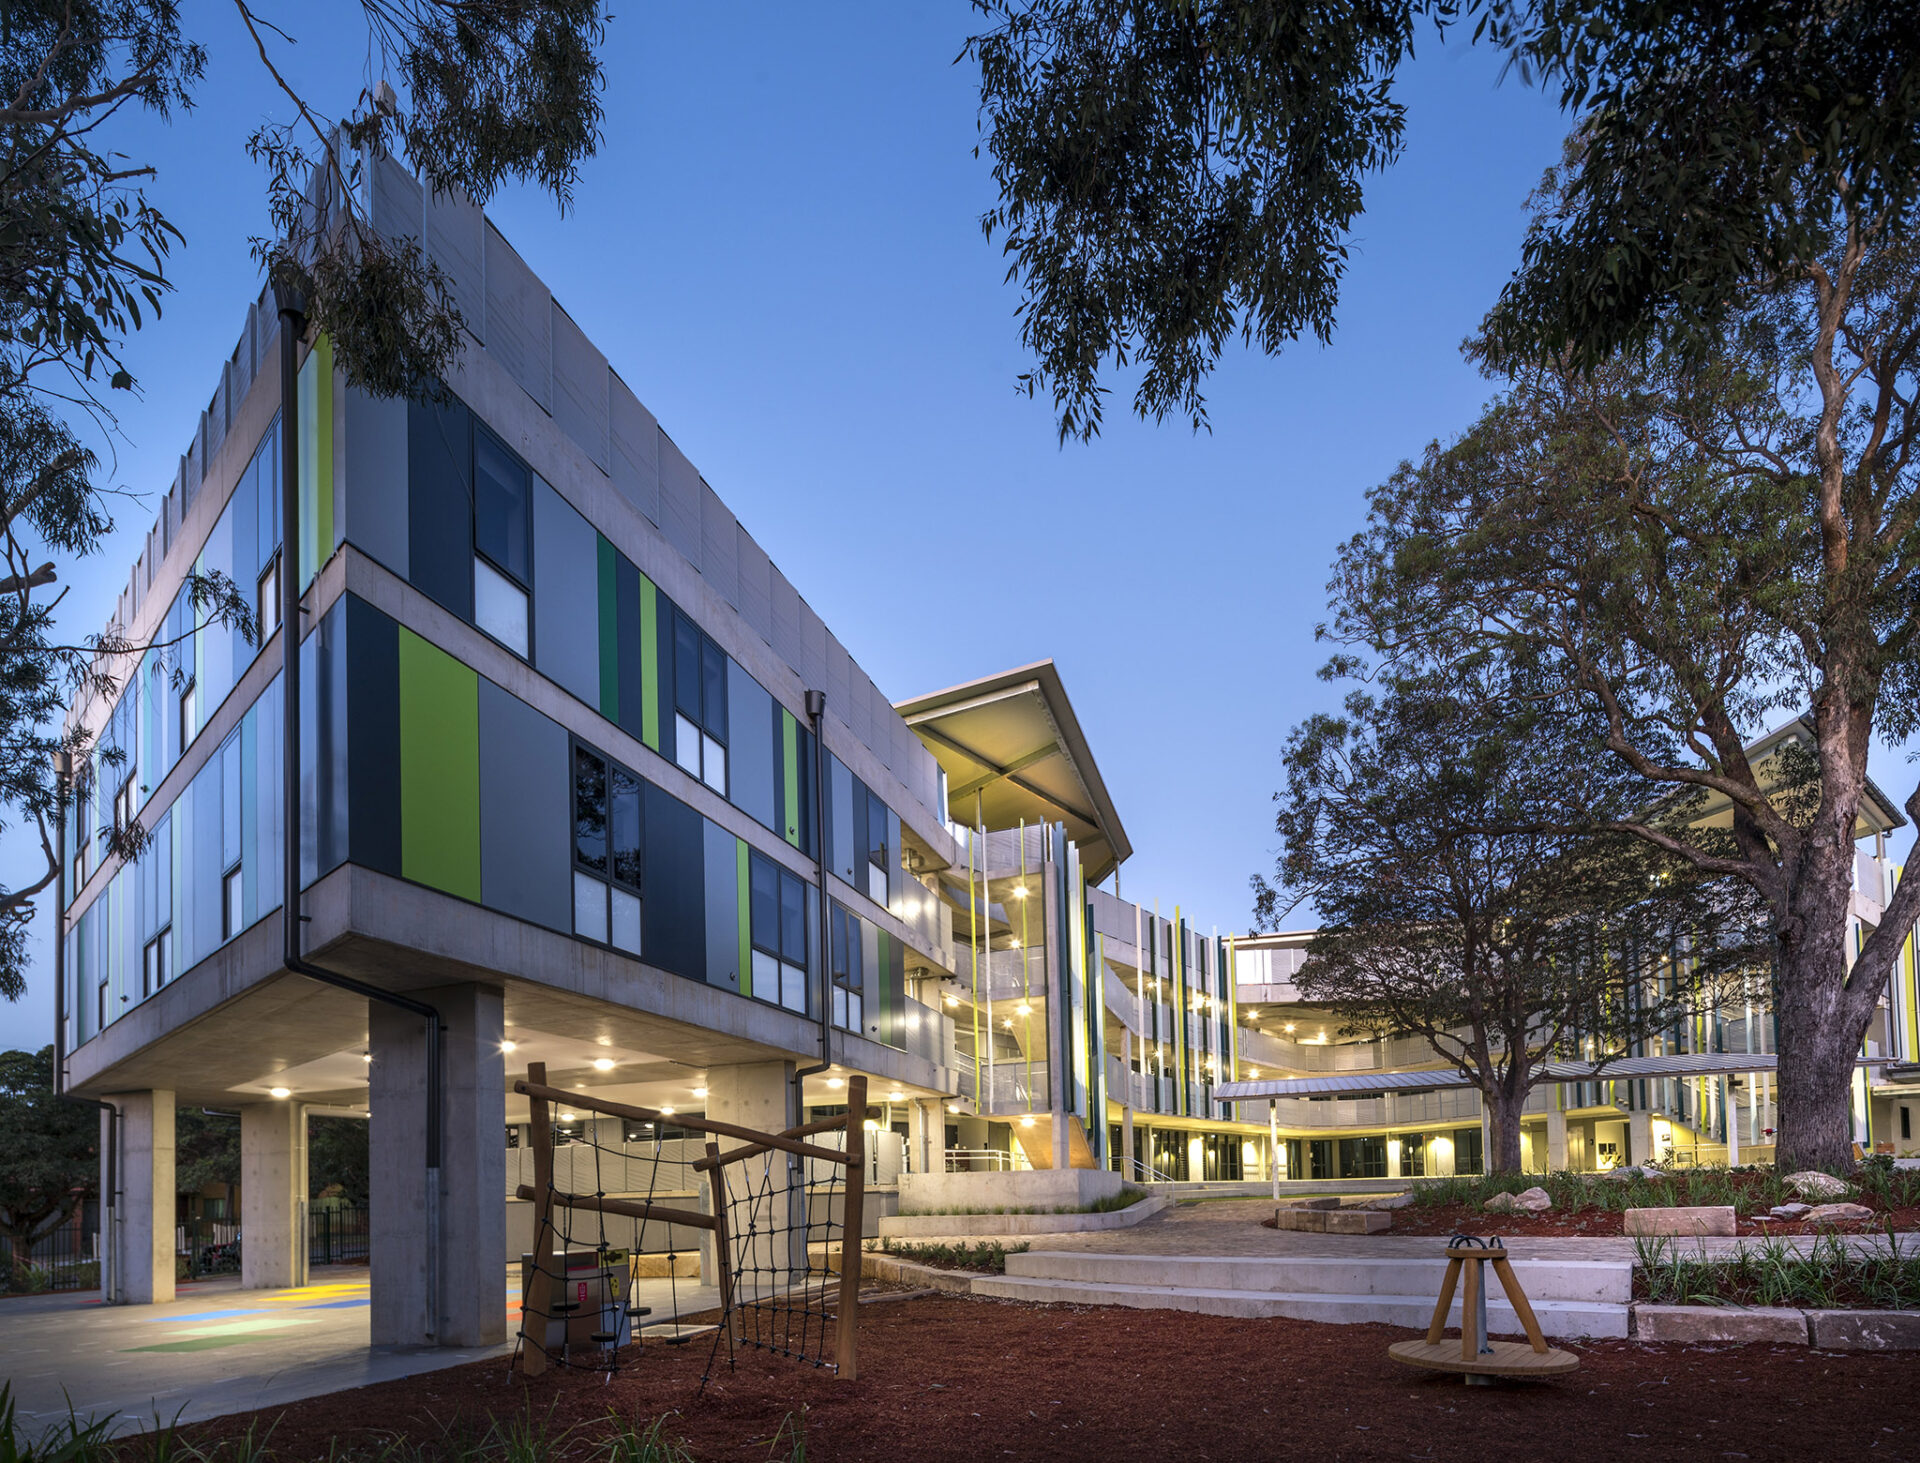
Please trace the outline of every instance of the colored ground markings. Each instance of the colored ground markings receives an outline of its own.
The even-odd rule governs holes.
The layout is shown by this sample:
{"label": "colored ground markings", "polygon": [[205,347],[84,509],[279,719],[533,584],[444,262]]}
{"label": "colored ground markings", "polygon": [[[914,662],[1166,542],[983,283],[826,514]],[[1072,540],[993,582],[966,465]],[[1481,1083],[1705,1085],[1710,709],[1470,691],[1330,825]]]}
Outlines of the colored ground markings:
{"label": "colored ground markings", "polygon": [[163,1335],[177,1338],[121,1349],[130,1353],[184,1353],[219,1349],[240,1345],[259,1337],[282,1334],[294,1327],[314,1325],[324,1318],[293,1312],[364,1307],[369,1305],[366,1281],[313,1285],[274,1292],[258,1293],[258,1305],[139,1318],[147,1324],[169,1327]]}

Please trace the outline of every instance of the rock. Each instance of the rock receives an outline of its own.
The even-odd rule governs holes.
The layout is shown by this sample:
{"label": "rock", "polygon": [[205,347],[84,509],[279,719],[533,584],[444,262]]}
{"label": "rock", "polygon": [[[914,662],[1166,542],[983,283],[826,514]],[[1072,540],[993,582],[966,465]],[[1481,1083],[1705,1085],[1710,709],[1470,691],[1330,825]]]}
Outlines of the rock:
{"label": "rock", "polygon": [[1303,1210],[1337,1210],[1342,1206],[1339,1196],[1324,1196],[1304,1198],[1293,1201],[1291,1207]]}
{"label": "rock", "polygon": [[1512,1213],[1518,1207],[1515,1194],[1503,1192],[1492,1196],[1483,1203],[1483,1211],[1493,1213]]}
{"label": "rock", "polygon": [[1659,1306],[1636,1302],[1632,1309],[1635,1335],[1642,1341],[1690,1344],[1808,1344],[1809,1329],[1806,1317],[1799,1309],[1765,1308],[1754,1309],[1724,1306]]}
{"label": "rock", "polygon": [[1874,1211],[1866,1206],[1850,1202],[1836,1202],[1814,1206],[1804,1215],[1808,1222],[1815,1223],[1836,1221],[1869,1219],[1873,1217]]}
{"label": "rock", "polygon": [[1737,1233],[1736,1214],[1733,1205],[1719,1206],[1672,1206],[1626,1209],[1623,1221],[1623,1232],[1629,1236],[1695,1236],[1699,1235],[1732,1236]]}
{"label": "rock", "polygon": [[1786,1177],[1783,1183],[1801,1199],[1820,1201],[1844,1199],[1851,1191],[1851,1187],[1843,1180],[1821,1171],[1810,1170],[1797,1172]]}
{"label": "rock", "polygon": [[1768,1218],[1785,1221],[1795,1221],[1805,1218],[1811,1211],[1811,1206],[1803,1203],[1791,1202],[1771,1208]]}
{"label": "rock", "polygon": [[1606,1178],[1622,1182],[1641,1179],[1651,1182],[1663,1182],[1666,1176],[1660,1171],[1649,1166],[1626,1165],[1607,1171]]}
{"label": "rock", "polygon": [[1415,1201],[1413,1193],[1404,1193],[1376,1198],[1359,1207],[1372,1211],[1394,1211],[1410,1207]]}
{"label": "rock", "polygon": [[1920,1312],[1809,1310],[1807,1314],[1814,1347],[1833,1350],[1920,1350]]}
{"label": "rock", "polygon": [[1543,1188],[1536,1186],[1526,1190],[1514,1197],[1514,1207],[1529,1213],[1541,1213],[1553,1208],[1553,1202],[1550,1196]]}

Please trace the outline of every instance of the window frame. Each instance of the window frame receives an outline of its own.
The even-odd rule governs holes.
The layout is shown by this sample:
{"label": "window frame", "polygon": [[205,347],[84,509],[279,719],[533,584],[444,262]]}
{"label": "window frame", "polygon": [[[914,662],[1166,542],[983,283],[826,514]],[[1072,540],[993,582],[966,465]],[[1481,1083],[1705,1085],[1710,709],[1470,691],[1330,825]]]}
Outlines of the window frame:
{"label": "window frame", "polygon": [[[532,663],[535,640],[534,548],[533,539],[533,469],[469,406],[466,412],[469,427],[467,495],[473,627],[524,662]],[[480,529],[481,448],[483,440],[495,447],[510,462],[518,467],[523,479],[520,532],[526,560],[525,573],[517,571],[481,545]],[[515,645],[482,624],[480,617],[480,571],[483,564],[520,594],[524,619],[525,647]]]}
{"label": "window frame", "polygon": [[256,579],[256,604],[257,626],[261,645],[279,630],[281,619],[282,586],[281,581],[282,549],[276,546]]}
{"label": "window frame", "polygon": [[[573,936],[635,958],[644,958],[644,782],[633,770],[580,738],[569,738],[570,820],[574,831],[570,840],[570,886]],[[585,757],[599,764],[601,784],[601,857],[604,867],[596,868],[580,849],[580,760]],[[622,778],[631,784],[633,838],[631,865],[635,878],[619,873],[622,853],[617,840],[615,796],[624,795],[618,785]],[[582,931],[580,918],[585,884],[596,885],[604,934]],[[616,912],[621,898],[632,901],[632,946],[617,941]]]}
{"label": "window frame", "polygon": [[[727,652],[677,605],[672,606],[673,628],[668,638],[674,661],[669,678],[675,731],[674,763],[723,798],[730,799],[730,718]],[[717,708],[708,704],[710,695],[720,703]],[[683,657],[692,659],[691,668],[683,666]]]}
{"label": "window frame", "polygon": [[222,873],[220,884],[222,944],[236,936],[244,929],[244,887],[242,862],[237,860]]}
{"label": "window frame", "polygon": [[[752,997],[808,1018],[811,1007],[810,972],[811,941],[806,930],[808,906],[806,881],[756,849],[749,849],[749,945],[751,953],[767,957],[772,961],[777,989],[769,995],[759,961],[753,961]],[[755,869],[769,870],[773,877],[772,931],[763,930],[751,887]],[[786,942],[786,896],[789,883],[800,890],[800,958],[797,963],[788,957]],[[797,1006],[787,999],[789,980],[797,974],[801,1000]]]}

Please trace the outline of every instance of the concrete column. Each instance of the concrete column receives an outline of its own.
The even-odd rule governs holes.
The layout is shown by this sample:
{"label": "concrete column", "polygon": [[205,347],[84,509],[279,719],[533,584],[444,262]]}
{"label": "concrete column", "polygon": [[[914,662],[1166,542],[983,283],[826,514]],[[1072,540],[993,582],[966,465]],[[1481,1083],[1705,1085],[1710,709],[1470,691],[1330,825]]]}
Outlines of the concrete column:
{"label": "concrete column", "polygon": [[308,1196],[308,1164],[305,1109],[292,1100],[245,1104],[241,1109],[241,1281],[243,1288],[285,1288],[306,1284],[307,1259],[304,1221]]}
{"label": "concrete column", "polygon": [[[729,1216],[734,1263],[742,1265],[744,1286],[784,1282],[786,1272],[806,1271],[802,1159],[777,1151],[728,1166],[726,1177],[733,1203]],[[766,1062],[708,1069],[707,1118],[776,1133],[800,1122],[795,1104],[794,1063]]]}
{"label": "concrete column", "polygon": [[1644,1165],[1653,1161],[1651,1129],[1651,1111],[1644,1109],[1638,1109],[1628,1114],[1628,1153],[1627,1162],[1634,1165]]}
{"label": "concrete column", "polygon": [[130,1304],[163,1303],[175,1299],[176,1264],[176,1099],[172,1090],[153,1090],[111,1095],[110,1100],[121,1109],[120,1193],[115,1215],[118,1234],[112,1238],[118,1302]]}
{"label": "concrete column", "polygon": [[1567,1120],[1561,1104],[1562,1089],[1556,1087],[1551,1096],[1546,1116],[1547,1156],[1547,1168],[1549,1172],[1566,1170],[1569,1166]]}
{"label": "concrete column", "polygon": [[1137,1176],[1135,1161],[1136,1145],[1135,1140],[1133,1108],[1129,1105],[1122,1109],[1122,1173],[1125,1180],[1132,1182]]}
{"label": "concrete column", "polygon": [[1387,1177],[1394,1179],[1402,1178],[1404,1161],[1401,1140],[1390,1137],[1387,1141]]}
{"label": "concrete column", "polygon": [[370,1335],[374,1346],[475,1346],[506,1340],[504,1071],[502,994],[496,989],[469,984],[418,992],[416,997],[439,1009],[443,1026],[442,1164],[432,1193],[426,1169],[426,1043],[424,1019],[383,1003],[369,1002],[370,1072]]}

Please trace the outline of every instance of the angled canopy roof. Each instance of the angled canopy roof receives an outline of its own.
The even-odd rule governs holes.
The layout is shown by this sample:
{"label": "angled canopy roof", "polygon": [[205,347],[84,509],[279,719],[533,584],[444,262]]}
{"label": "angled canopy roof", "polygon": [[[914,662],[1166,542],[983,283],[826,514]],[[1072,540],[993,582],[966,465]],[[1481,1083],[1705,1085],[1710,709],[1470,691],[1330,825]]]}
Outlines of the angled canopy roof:
{"label": "angled canopy roof", "polygon": [[[1789,744],[1800,743],[1812,748],[1815,740],[1814,729],[1803,714],[1794,718],[1746,747],[1746,754],[1762,787],[1770,787],[1775,781],[1775,759]],[[1855,839],[1886,833],[1904,827],[1907,821],[1897,802],[1887,796],[1869,777],[1866,782],[1855,826]],[[1695,821],[1700,824],[1725,827],[1731,824],[1731,801],[1715,793],[1706,803]]]}
{"label": "angled canopy roof", "polygon": [[898,703],[896,709],[947,772],[950,818],[972,826],[977,812],[989,830],[1013,828],[1022,823],[1063,823],[1081,850],[1088,880],[1096,883],[1131,854],[1131,846],[1053,662],[1046,660]]}

